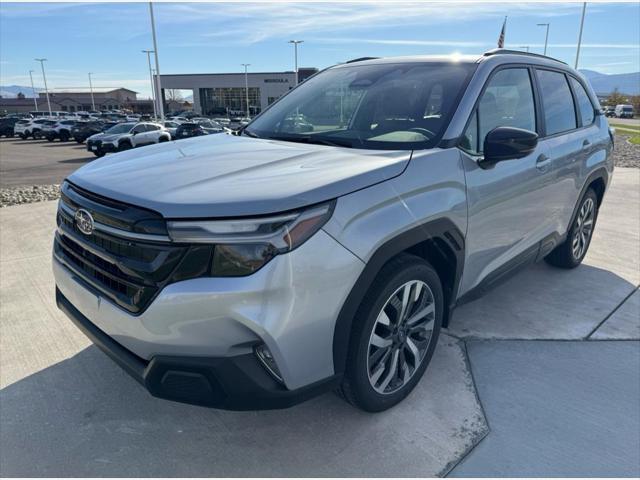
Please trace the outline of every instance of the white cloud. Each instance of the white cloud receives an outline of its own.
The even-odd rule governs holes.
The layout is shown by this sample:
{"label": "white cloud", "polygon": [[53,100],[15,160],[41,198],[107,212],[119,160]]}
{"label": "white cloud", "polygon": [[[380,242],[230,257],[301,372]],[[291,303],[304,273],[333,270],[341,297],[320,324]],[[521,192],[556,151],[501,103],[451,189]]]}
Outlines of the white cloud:
{"label": "white cloud", "polygon": [[[205,38],[226,38],[244,44],[252,44],[285,34],[292,35],[301,34],[310,35],[329,32],[352,31],[360,29],[399,27],[411,25],[425,26],[468,20],[480,20],[486,18],[500,18],[506,13],[520,16],[533,15],[539,18],[556,16],[575,15],[581,6],[574,4],[554,4],[553,8],[538,3],[524,4],[476,3],[452,2],[443,3],[419,2],[383,2],[367,4],[347,3],[252,3],[202,4],[162,4],[157,6],[156,13],[159,23],[169,25],[197,22],[210,22],[213,28],[221,29],[201,36]],[[189,45],[207,45],[206,41],[190,41]]]}

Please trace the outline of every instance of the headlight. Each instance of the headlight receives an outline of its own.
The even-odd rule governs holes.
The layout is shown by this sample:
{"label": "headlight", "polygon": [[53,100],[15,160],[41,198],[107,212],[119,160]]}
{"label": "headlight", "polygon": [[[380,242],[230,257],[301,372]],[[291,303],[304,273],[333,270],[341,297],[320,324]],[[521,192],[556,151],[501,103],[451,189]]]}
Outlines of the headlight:
{"label": "headlight", "polygon": [[335,202],[331,202],[295,212],[280,215],[241,219],[193,221],[169,221],[167,225],[170,238],[176,243],[202,243],[214,245],[214,250],[211,271],[212,276],[242,276],[251,274],[259,269],[276,255],[288,252],[298,247],[319,230],[331,216]]}

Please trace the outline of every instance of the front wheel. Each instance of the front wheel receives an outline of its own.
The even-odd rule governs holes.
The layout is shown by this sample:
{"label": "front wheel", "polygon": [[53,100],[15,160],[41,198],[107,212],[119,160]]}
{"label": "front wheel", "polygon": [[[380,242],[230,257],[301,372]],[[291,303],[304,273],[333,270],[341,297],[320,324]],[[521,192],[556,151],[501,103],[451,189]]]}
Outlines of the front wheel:
{"label": "front wheel", "polygon": [[131,149],[132,147],[131,143],[130,143],[127,141],[120,143],[118,147],[118,151],[125,151]]}
{"label": "front wheel", "polygon": [[70,135],[69,137],[69,133],[65,131],[61,131],[59,135],[59,137],[61,142],[65,142],[69,141]]}
{"label": "front wheel", "polygon": [[344,379],[338,393],[351,403],[365,411],[376,412],[385,410],[399,403],[412,391],[423,375],[433,355],[441,327],[443,311],[443,296],[441,283],[436,272],[427,262],[416,256],[403,254],[385,265],[370,288],[355,316]]}
{"label": "front wheel", "polygon": [[597,196],[593,189],[589,188],[581,200],[574,220],[568,232],[565,241],[553,250],[545,259],[546,262],[556,267],[568,269],[574,268],[581,264],[588,250],[597,218],[598,208],[598,201]]}

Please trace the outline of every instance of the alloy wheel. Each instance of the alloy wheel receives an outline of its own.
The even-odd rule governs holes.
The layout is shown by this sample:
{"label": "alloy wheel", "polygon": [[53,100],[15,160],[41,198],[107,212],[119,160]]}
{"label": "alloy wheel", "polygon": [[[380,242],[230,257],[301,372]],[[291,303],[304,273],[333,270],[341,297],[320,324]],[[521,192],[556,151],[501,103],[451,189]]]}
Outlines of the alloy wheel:
{"label": "alloy wheel", "polygon": [[587,198],[580,209],[576,221],[575,230],[572,241],[572,253],[575,259],[577,260],[581,259],[585,252],[592,234],[593,230],[595,215],[595,206],[592,198]]}
{"label": "alloy wheel", "polygon": [[379,394],[390,394],[399,390],[409,382],[421,365],[433,337],[432,333],[435,317],[435,302],[433,293],[425,282],[414,280],[402,285],[388,298],[376,319],[370,337],[367,352],[367,371],[370,384]]}

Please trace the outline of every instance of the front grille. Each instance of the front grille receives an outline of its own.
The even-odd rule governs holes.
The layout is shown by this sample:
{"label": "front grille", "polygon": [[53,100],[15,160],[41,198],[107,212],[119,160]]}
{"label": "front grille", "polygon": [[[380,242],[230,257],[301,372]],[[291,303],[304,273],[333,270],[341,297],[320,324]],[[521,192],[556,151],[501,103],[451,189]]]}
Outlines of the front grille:
{"label": "front grille", "polygon": [[212,247],[181,245],[165,241],[138,240],[127,236],[136,234],[123,229],[118,229],[119,234],[99,230],[99,223],[91,235],[85,235],[77,227],[73,214],[78,207],[90,212],[95,219],[110,220],[112,224],[127,225],[134,231],[136,227],[131,222],[132,218],[143,221],[152,217],[154,227],[158,227],[159,214],[105,199],[73,187],[67,183],[63,186],[63,193],[59,206],[57,217],[58,230],[55,237],[54,250],[55,257],[99,293],[121,307],[134,314],[138,314],[146,309],[157,293],[168,283],[208,274]]}

